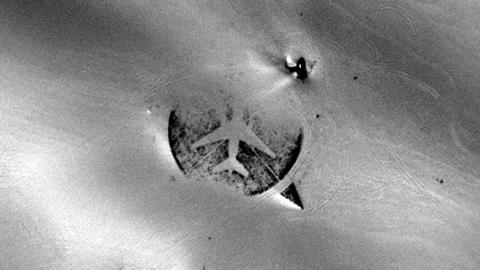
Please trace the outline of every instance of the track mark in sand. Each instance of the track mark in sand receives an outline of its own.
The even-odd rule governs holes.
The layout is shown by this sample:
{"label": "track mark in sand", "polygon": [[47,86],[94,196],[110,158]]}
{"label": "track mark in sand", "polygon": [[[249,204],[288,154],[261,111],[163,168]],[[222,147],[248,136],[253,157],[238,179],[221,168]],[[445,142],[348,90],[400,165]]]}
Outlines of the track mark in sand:
{"label": "track mark in sand", "polygon": [[436,90],[429,85],[409,74],[405,72],[401,71],[393,71],[392,73],[397,76],[397,78],[411,84],[415,87],[421,90],[421,91],[430,95],[436,99],[437,99],[441,96],[440,95]]}
{"label": "track mark in sand", "polygon": [[413,15],[413,11],[401,6],[397,3],[382,1],[384,2],[378,3],[370,3],[363,8],[368,12],[370,18],[377,19],[380,21],[385,21],[385,19],[390,19],[387,21],[392,21],[392,24],[382,26],[389,27],[391,31],[397,31],[399,26],[400,28],[403,24],[407,26],[410,33],[417,33],[418,29]]}
{"label": "track mark in sand", "polygon": [[366,39],[365,44],[371,53],[371,58],[372,58],[374,62],[380,61],[380,60],[382,56],[373,42],[369,40],[367,40]]}
{"label": "track mark in sand", "polygon": [[230,7],[234,10],[236,14],[249,18],[249,19],[257,17],[262,15],[262,14],[265,10],[265,6],[262,2],[262,1],[253,0],[239,1],[234,0],[230,0],[229,3]]}
{"label": "track mark in sand", "polygon": [[394,160],[396,161],[397,169],[401,171],[401,176],[408,180],[404,183],[409,186],[414,188],[415,194],[422,194],[426,196],[423,198],[431,204],[434,205],[438,204],[438,200],[421,180],[426,180],[419,176],[415,176],[410,172],[414,172],[415,168],[418,170],[422,170],[421,168],[415,167],[422,161],[418,160],[413,160],[411,156],[408,161],[412,164],[407,164],[405,159],[401,157],[399,152],[394,150]]}
{"label": "track mark in sand", "polygon": [[472,120],[466,119],[462,119],[459,121],[451,124],[450,129],[452,138],[455,145],[459,148],[471,154],[476,155],[480,157],[480,124]]}
{"label": "track mark in sand", "polygon": [[280,129],[270,125],[261,119],[261,115],[256,115],[245,109],[232,111],[228,109],[220,112],[213,109],[207,110],[196,110],[194,106],[174,109],[170,115],[168,133],[172,153],[179,168],[188,178],[199,181],[209,180],[214,183],[218,183],[249,196],[260,194],[270,189],[284,179],[292,169],[300,153],[304,137],[303,128],[299,125]]}

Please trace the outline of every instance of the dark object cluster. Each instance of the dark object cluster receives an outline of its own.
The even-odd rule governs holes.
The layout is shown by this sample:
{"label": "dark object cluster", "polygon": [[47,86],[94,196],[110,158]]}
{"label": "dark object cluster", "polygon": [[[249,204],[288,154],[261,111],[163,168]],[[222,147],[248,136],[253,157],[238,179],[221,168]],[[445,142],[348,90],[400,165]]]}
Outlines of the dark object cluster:
{"label": "dark object cluster", "polygon": [[297,75],[297,79],[301,80],[302,81],[306,80],[308,78],[308,74],[306,60],[302,57],[301,57],[297,60],[296,65],[297,66],[291,67],[287,65],[289,64],[285,63],[285,67],[287,68],[290,73],[294,73],[294,71]]}

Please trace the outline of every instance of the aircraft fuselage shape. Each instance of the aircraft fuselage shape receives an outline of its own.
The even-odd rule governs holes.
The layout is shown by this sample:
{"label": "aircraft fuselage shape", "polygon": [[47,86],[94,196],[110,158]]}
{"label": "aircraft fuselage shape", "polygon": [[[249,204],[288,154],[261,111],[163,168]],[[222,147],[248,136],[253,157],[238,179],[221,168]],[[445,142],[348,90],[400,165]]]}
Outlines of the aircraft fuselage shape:
{"label": "aircraft fuselage shape", "polygon": [[268,146],[263,143],[259,137],[255,135],[249,127],[242,122],[240,110],[234,110],[232,120],[228,121],[222,121],[221,127],[197,141],[191,146],[194,148],[221,140],[228,140],[228,158],[212,169],[214,173],[217,173],[226,170],[231,174],[234,171],[246,177],[250,174],[248,172],[245,168],[236,158],[238,151],[240,140],[262,151],[270,156],[270,157],[275,158],[275,154]]}

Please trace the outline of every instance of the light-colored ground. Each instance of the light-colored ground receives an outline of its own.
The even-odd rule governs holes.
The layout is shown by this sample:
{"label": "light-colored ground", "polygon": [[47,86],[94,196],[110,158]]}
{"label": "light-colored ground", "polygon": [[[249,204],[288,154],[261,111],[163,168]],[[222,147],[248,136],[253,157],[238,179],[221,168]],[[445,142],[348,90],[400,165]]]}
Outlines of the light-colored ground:
{"label": "light-colored ground", "polygon": [[[480,80],[479,69],[480,7],[476,1],[248,1],[22,1],[0,2],[0,269],[203,269],[305,269],[480,269]],[[295,182],[306,209],[300,211],[288,209],[267,197],[245,197],[213,183],[185,179],[177,167],[169,149],[167,134],[168,114],[175,105],[203,102],[208,106],[220,106],[227,95],[256,109],[272,127],[283,126],[282,118],[303,125],[307,135],[301,157],[288,179]],[[286,54],[316,62],[308,83],[297,82],[281,68]]]}

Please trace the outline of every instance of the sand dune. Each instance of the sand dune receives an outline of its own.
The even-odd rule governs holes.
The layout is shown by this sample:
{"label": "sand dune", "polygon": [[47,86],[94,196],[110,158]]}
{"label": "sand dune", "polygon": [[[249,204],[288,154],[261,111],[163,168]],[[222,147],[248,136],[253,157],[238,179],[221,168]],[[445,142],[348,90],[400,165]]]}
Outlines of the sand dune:
{"label": "sand dune", "polygon": [[[474,1],[253,1],[109,1],[1,1],[0,5],[0,269],[480,269],[480,144],[479,5]],[[234,118],[235,128],[245,128],[252,146],[238,138],[194,144]],[[299,57],[304,57],[306,80],[300,80]],[[224,167],[229,156],[233,168]]]}

